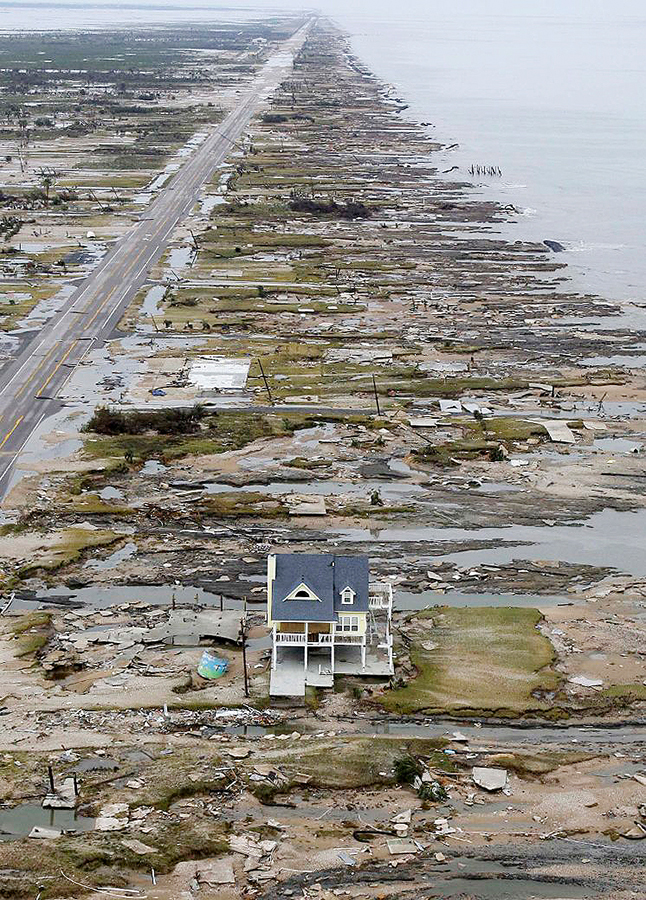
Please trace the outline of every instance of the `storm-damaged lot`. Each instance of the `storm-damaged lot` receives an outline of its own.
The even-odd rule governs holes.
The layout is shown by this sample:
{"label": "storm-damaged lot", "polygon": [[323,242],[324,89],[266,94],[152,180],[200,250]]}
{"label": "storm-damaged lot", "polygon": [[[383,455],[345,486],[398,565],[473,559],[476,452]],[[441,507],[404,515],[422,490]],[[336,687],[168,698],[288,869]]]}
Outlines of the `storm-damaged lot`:
{"label": "storm-damaged lot", "polygon": [[[632,897],[640,890],[640,841],[646,838],[644,472],[644,312],[570,292],[563,255],[542,244],[503,241],[496,228],[521,216],[475,197],[470,182],[441,177],[452,156],[426,127],[406,119],[403,102],[365,70],[333,25],[316,22],[288,77],[209,185],[108,342],[92,346],[59,395],[60,411],[43,421],[18,460],[3,499],[0,736],[0,893],[9,897],[127,896],[146,897]],[[54,72],[28,65],[35,44],[28,36],[4,49],[2,212],[21,224],[2,244],[7,355],[57,309],[51,298],[91,265],[166,183],[207,124],[217,123],[264,59],[301,21],[223,30],[89,35],[45,45]],[[267,554],[276,552],[367,554],[373,579],[393,584],[395,673],[392,679],[338,678],[333,692],[309,688],[302,702],[269,698],[270,643],[265,622]],[[196,666],[211,647],[230,663],[217,683],[199,677]],[[37,106],[10,111],[20,78]],[[24,245],[30,229],[46,232],[48,248]],[[120,60],[88,71],[78,60],[90,56]],[[68,135],[70,109],[88,128]]]}

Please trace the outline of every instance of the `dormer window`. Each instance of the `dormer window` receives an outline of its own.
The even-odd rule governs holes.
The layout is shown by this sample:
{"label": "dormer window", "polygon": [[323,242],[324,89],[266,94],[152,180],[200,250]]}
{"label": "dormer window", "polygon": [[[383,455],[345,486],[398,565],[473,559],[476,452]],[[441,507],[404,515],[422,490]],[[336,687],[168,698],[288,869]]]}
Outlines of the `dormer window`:
{"label": "dormer window", "polygon": [[342,605],[351,605],[354,603],[355,593],[350,587],[347,587],[342,590],[341,595],[341,601]]}
{"label": "dormer window", "polygon": [[289,594],[285,598],[285,600],[299,600],[316,601],[320,602],[320,599],[305,583],[301,583]]}

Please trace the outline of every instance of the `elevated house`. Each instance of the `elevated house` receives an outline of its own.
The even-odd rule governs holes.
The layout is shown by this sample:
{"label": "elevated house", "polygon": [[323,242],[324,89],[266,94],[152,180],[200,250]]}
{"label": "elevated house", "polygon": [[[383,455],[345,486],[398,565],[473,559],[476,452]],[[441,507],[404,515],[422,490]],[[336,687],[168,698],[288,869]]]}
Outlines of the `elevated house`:
{"label": "elevated house", "polygon": [[371,584],[369,580],[369,563],[367,557],[318,554],[276,554],[268,557],[268,624],[272,631],[272,660],[270,693],[275,696],[303,696],[307,686],[332,687],[335,674],[387,677],[393,674],[392,637],[390,630],[392,611],[392,588],[390,584]]}

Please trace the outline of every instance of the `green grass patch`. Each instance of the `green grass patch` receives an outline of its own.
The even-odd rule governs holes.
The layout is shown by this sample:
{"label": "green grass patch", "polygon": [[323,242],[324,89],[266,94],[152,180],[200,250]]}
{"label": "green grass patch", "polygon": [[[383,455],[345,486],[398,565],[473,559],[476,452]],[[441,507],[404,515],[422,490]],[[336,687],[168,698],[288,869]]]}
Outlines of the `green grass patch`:
{"label": "green grass patch", "polygon": [[[562,677],[553,669],[554,653],[552,645],[536,628],[543,616],[537,610],[506,607],[474,608],[443,608],[420,613],[409,621],[409,634],[412,639],[410,656],[417,673],[406,686],[385,692],[379,702],[391,712],[410,714],[423,711],[515,717],[528,713],[542,713],[552,708],[549,703],[537,698],[536,693],[558,690]],[[426,649],[427,642],[436,645],[435,649]]]}
{"label": "green grass patch", "polygon": [[263,749],[263,762],[276,764],[288,779],[302,775],[309,776],[308,787],[336,790],[366,788],[396,784],[395,761],[406,753],[428,760],[432,767],[452,772],[453,766],[451,759],[441,752],[446,742],[441,739],[420,739],[404,740],[400,738],[359,736],[339,738],[318,738],[306,743],[299,741],[296,746],[288,744],[276,749]]}
{"label": "green grass patch", "polygon": [[11,624],[10,630],[15,636],[19,636],[31,630],[49,626],[51,624],[52,616],[50,613],[38,611],[32,613],[26,614],[22,616],[16,621]]}
{"label": "green grass patch", "polygon": [[189,456],[202,456],[240,449],[261,438],[286,436],[304,425],[304,417],[294,417],[271,415],[259,415],[249,412],[236,413],[218,413],[207,418],[201,432],[194,436],[159,434],[121,435],[85,438],[84,451],[89,458],[130,458],[143,461],[152,458],[169,461]]}
{"label": "green grass patch", "polygon": [[22,616],[10,625],[9,631],[17,641],[17,649],[16,656],[20,658],[34,657],[47,645],[52,633],[51,625],[52,615],[46,612],[34,612]]}
{"label": "green grass patch", "polygon": [[331,241],[316,235],[270,231],[251,230],[245,227],[227,227],[219,222],[217,231],[209,229],[200,236],[199,243],[201,248],[218,253],[221,248],[227,248],[244,254],[281,249],[324,249],[332,245]]}
{"label": "green grass patch", "polygon": [[[526,779],[538,778],[551,773],[564,766],[572,765],[595,758],[595,754],[577,751],[561,750],[550,750],[537,753],[502,753],[486,756],[486,766],[504,768]],[[470,760],[467,768],[472,768]]]}
{"label": "green grass patch", "polygon": [[79,559],[88,549],[108,546],[120,540],[120,536],[109,530],[93,530],[71,527],[54,535],[54,539],[49,547],[39,552],[31,562],[22,566],[19,572],[20,577],[25,578],[35,574],[41,570],[54,571]]}
{"label": "green grass patch", "polygon": [[642,683],[635,683],[631,684],[624,684],[612,685],[600,692],[599,696],[615,700],[627,701],[628,703],[642,701],[646,701],[646,685]]}
{"label": "green grass patch", "polygon": [[456,423],[461,425],[474,432],[503,441],[524,441],[534,437],[547,439],[547,431],[543,425],[516,418],[511,417],[499,417],[485,418],[481,421],[456,419]]}
{"label": "green grass patch", "polygon": [[479,440],[475,439],[460,439],[436,445],[428,445],[414,450],[413,455],[422,462],[447,467],[458,465],[460,461],[471,460],[482,458],[493,458],[499,445],[495,442],[486,440],[483,438]]}
{"label": "green grass patch", "polygon": [[210,515],[219,518],[280,518],[288,516],[287,510],[280,502],[273,498],[258,492],[232,492],[219,493],[208,497],[202,504],[202,509]]}
{"label": "green grass patch", "polygon": [[63,501],[59,510],[62,513],[73,513],[86,516],[101,515],[124,516],[129,516],[132,512],[131,507],[110,504],[102,499],[98,494],[90,492],[75,496],[67,502]]}
{"label": "green grass patch", "polygon": [[534,438],[546,440],[548,435],[543,425],[510,417],[474,419],[455,418],[452,423],[464,429],[466,436],[456,440],[434,445],[429,444],[412,452],[421,461],[442,466],[456,465],[460,461],[481,458],[497,459],[500,444],[522,442]]}
{"label": "green grass patch", "polygon": [[463,395],[470,395],[475,391],[482,391],[486,392],[519,390],[527,387],[527,380],[512,377],[497,379],[489,377],[466,376],[462,377],[440,378],[429,378],[420,374],[416,377],[402,383],[378,384],[378,391],[384,395],[390,390],[401,390],[417,396],[424,397],[458,398]]}
{"label": "green grass patch", "polygon": [[283,464],[288,467],[304,470],[313,470],[319,468],[324,468],[330,465],[330,462],[326,460],[308,459],[304,457],[295,457],[289,460],[285,460]]}

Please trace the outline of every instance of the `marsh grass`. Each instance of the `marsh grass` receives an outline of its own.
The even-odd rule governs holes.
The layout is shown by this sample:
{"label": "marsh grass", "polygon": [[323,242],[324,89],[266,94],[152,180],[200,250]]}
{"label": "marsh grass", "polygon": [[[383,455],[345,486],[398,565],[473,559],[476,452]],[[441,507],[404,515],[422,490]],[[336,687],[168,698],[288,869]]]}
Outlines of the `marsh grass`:
{"label": "marsh grass", "polygon": [[[555,655],[552,645],[536,628],[543,618],[538,610],[506,607],[474,608],[442,608],[419,613],[412,621],[414,627],[410,656],[417,673],[406,686],[384,693],[379,702],[389,711],[408,714],[424,711],[486,715],[501,717],[518,717],[528,713],[540,714],[551,709],[550,703],[537,699],[537,693],[557,690],[562,679],[553,667]],[[438,646],[432,650],[425,649],[423,645],[428,640]]]}

